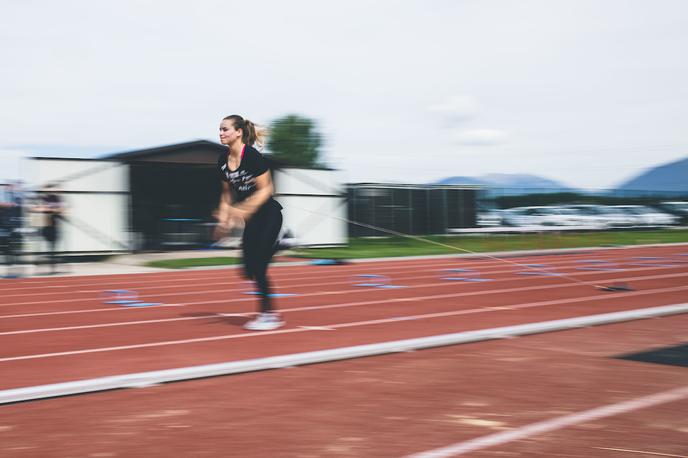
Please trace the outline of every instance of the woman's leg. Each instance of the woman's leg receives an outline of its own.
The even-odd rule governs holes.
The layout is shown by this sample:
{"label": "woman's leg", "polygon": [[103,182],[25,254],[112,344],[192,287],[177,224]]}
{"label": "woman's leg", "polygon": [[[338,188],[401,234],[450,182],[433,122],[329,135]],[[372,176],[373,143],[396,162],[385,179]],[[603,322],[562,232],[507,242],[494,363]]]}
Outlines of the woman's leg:
{"label": "woman's leg", "polygon": [[277,240],[282,224],[282,212],[276,209],[262,214],[257,214],[254,219],[250,220],[245,229],[244,238],[244,264],[246,272],[255,282],[261,297],[261,312],[266,313],[272,312],[271,287],[267,274],[269,263],[277,248]]}
{"label": "woman's leg", "polygon": [[52,273],[56,273],[57,269],[57,257],[56,253],[57,247],[57,241],[56,237],[52,239],[51,239],[49,243],[50,245],[50,259],[51,269]]}
{"label": "woman's leg", "polygon": [[43,235],[47,243],[48,253],[47,252],[48,263],[50,264],[52,273],[55,273],[56,269],[56,254],[57,232],[56,228],[53,226],[48,226],[43,229]]}

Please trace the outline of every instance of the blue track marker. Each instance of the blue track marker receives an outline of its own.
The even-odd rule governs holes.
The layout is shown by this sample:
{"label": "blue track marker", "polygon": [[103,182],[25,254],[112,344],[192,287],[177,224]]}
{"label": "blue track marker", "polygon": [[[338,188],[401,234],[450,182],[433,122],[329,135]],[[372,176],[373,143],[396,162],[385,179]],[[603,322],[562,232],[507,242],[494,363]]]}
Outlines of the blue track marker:
{"label": "blue track marker", "polygon": [[486,278],[482,278],[480,272],[474,269],[460,268],[452,268],[443,270],[446,272],[461,274],[457,276],[450,275],[452,276],[443,277],[440,279],[447,281],[477,282],[483,282],[492,281],[492,279]]}
{"label": "blue track marker", "polygon": [[405,286],[397,285],[390,285],[390,279],[388,276],[376,274],[359,274],[352,277],[351,282],[352,286],[359,287],[370,287],[388,289],[401,288]]}
{"label": "blue track marker", "polygon": [[138,302],[134,302],[136,303],[122,304],[122,305],[126,307],[143,307],[156,306],[163,305],[160,303],[150,303]]}
{"label": "blue track marker", "polygon": [[622,271],[626,269],[624,269],[616,267],[578,267],[575,269],[579,270],[600,271]]}
{"label": "blue track marker", "polygon": [[340,265],[347,264],[347,261],[340,259],[315,259],[317,260],[313,260],[309,263],[312,265]]}
{"label": "blue track marker", "polygon": [[559,274],[551,271],[552,267],[546,264],[520,264],[520,266],[527,267],[531,270],[526,270],[518,271],[516,275],[548,276],[558,276]]}
{"label": "blue track marker", "polygon": [[674,262],[676,263],[683,264],[688,263],[688,258],[685,257],[688,256],[688,253],[682,253],[684,254],[678,253],[680,254],[672,254],[670,258],[670,262]]}
{"label": "blue track marker", "polygon": [[589,264],[591,265],[576,267],[574,268],[578,270],[601,271],[622,271],[626,269],[618,267],[618,263],[605,260],[581,260],[575,262]]}
{"label": "blue track marker", "polygon": [[122,305],[128,307],[145,307],[162,305],[159,303],[141,302],[138,297],[138,293],[136,291],[120,289],[118,290],[108,290],[103,292],[103,302],[106,304]]}
{"label": "blue track marker", "polygon": [[139,302],[138,299],[138,294],[134,291],[120,289],[118,290],[108,290],[103,292],[103,302],[107,304],[124,305],[131,304]]}
{"label": "blue track marker", "polygon": [[678,265],[670,263],[677,262],[681,262],[683,261],[673,259],[669,257],[635,257],[630,259],[641,261],[629,264],[633,266],[650,267],[678,267]]}
{"label": "blue track marker", "polygon": [[[269,294],[269,297],[273,298],[286,297],[297,296],[297,294],[283,293],[273,293]],[[242,293],[244,294],[251,295],[259,295],[263,294],[258,291],[246,291]]]}

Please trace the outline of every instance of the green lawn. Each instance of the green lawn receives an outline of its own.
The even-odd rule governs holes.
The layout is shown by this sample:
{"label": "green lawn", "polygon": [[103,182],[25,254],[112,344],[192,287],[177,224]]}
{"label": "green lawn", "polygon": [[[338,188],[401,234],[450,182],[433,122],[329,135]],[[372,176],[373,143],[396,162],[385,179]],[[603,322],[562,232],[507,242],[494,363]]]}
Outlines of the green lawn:
{"label": "green lawn", "polygon": [[[433,236],[421,237],[435,243],[422,240],[398,237],[370,238],[352,238],[348,246],[333,248],[304,248],[291,251],[293,256],[308,259],[353,259],[400,256],[455,254],[470,252],[486,252],[608,246],[688,242],[688,229],[666,230],[565,233],[519,234],[443,236]],[[236,264],[241,261],[237,258],[203,258],[157,261],[147,264],[153,267],[177,268]]]}
{"label": "green lawn", "polygon": [[348,247],[336,248],[317,248],[297,250],[295,255],[300,257],[341,259],[443,254],[455,254],[468,252],[487,252],[521,250],[592,247],[615,245],[629,245],[688,242],[688,228],[679,230],[631,231],[573,233],[515,234],[511,235],[451,236],[442,237],[432,236],[423,238],[444,245],[441,246],[421,240],[404,238],[384,238],[352,239]]}

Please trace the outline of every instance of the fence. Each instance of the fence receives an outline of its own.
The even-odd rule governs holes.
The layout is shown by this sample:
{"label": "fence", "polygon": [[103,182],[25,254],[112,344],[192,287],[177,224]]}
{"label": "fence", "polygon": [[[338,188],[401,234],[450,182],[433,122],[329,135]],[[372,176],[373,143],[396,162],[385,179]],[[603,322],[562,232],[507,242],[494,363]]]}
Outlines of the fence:
{"label": "fence", "polygon": [[[475,227],[477,219],[477,188],[457,186],[419,186],[376,184],[354,184],[347,187],[348,219],[354,222],[407,234],[439,234],[448,233],[449,229]],[[350,222],[349,227],[349,235],[355,237],[388,235],[384,232]]]}

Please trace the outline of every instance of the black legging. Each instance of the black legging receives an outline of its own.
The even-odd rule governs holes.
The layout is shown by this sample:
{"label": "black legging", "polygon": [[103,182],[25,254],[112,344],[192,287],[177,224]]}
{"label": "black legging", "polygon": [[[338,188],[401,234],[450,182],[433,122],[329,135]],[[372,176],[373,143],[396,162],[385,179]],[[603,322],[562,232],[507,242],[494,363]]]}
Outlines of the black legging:
{"label": "black legging", "polygon": [[250,218],[245,227],[242,240],[244,273],[247,279],[254,280],[261,298],[261,312],[266,313],[272,312],[271,291],[267,275],[267,270],[270,260],[277,250],[277,242],[283,219],[279,205],[275,201],[270,201],[265,204]]}
{"label": "black legging", "polygon": [[57,257],[56,253],[58,236],[58,230],[56,225],[51,225],[43,228],[43,236],[48,243],[49,247],[49,254],[48,254],[51,266],[51,269],[53,273],[56,271]]}

